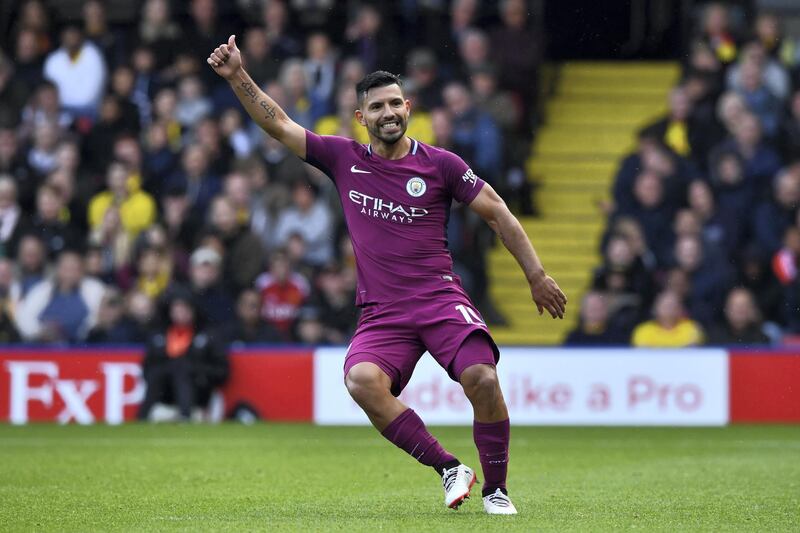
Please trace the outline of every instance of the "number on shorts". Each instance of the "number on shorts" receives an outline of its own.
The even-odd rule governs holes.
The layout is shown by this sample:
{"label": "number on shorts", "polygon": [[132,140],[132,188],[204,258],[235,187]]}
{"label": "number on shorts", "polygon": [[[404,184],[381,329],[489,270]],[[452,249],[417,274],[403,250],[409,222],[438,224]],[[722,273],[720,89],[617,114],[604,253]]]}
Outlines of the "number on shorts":
{"label": "number on shorts", "polygon": [[475,310],[470,307],[461,304],[455,306],[455,309],[459,311],[463,317],[465,321],[469,324],[477,324],[484,325],[484,323],[479,316]]}

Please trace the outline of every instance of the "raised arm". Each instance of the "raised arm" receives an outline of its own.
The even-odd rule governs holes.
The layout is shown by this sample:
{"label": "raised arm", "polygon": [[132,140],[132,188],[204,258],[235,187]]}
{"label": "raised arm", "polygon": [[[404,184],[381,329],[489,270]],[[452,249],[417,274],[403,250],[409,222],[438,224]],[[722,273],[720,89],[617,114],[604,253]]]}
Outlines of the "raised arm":
{"label": "raised arm", "polygon": [[532,245],[516,217],[511,213],[502,199],[487,182],[469,207],[481,216],[498,235],[505,246],[515,258],[521,267],[530,286],[532,298],[536,305],[540,316],[546,308],[553,318],[563,318],[567,301],[566,297],[557,284],[545,271]]}
{"label": "raised arm", "polygon": [[231,35],[227,44],[222,44],[213,51],[206,61],[214,70],[219,75],[227,80],[250,117],[268,134],[282,143],[303,160],[306,156],[306,133],[304,128],[290,119],[286,113],[265,93],[258,86],[244,69],[240,52],[235,42],[235,36]]}

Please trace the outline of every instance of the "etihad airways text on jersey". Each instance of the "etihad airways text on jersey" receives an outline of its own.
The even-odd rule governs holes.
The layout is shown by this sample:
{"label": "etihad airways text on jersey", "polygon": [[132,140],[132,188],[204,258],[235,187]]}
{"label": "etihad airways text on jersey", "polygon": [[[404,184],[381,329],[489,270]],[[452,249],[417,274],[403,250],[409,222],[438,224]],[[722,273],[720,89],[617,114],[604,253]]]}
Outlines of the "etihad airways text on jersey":
{"label": "etihad airways text on jersey", "polygon": [[400,223],[412,223],[414,218],[422,217],[428,214],[428,210],[423,208],[411,206],[404,206],[401,204],[368,195],[351,189],[348,194],[350,200],[361,207],[361,214],[372,217]]}

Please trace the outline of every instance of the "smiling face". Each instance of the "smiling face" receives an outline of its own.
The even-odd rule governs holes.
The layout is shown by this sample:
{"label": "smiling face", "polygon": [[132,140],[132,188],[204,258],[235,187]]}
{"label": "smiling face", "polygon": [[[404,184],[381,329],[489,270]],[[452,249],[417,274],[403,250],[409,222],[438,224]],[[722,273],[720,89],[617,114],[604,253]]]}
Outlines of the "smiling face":
{"label": "smiling face", "polygon": [[376,139],[388,145],[394,144],[404,136],[407,128],[410,106],[410,102],[404,97],[401,89],[396,83],[381,87],[375,87],[368,90],[365,95],[361,95],[361,108],[356,111],[356,119],[366,128],[371,139]]}

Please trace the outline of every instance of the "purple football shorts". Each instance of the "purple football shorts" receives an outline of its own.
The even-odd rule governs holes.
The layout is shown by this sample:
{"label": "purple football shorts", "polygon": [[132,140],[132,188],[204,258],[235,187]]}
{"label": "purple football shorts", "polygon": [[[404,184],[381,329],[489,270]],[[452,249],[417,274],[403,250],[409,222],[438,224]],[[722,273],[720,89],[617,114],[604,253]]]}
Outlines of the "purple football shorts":
{"label": "purple football shorts", "polygon": [[[392,380],[392,394],[398,396],[410,379],[417,362],[426,350],[448,373],[451,379],[457,381],[464,369],[475,364],[486,364],[495,365],[499,359],[499,352],[482,318],[462,288],[455,284],[435,291],[413,296],[389,303],[377,303],[364,306],[358,327],[349,346],[344,365],[344,376],[357,363],[372,362],[382,369]],[[468,349],[460,349],[469,337]]]}

